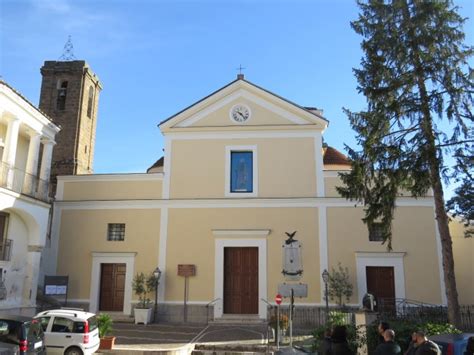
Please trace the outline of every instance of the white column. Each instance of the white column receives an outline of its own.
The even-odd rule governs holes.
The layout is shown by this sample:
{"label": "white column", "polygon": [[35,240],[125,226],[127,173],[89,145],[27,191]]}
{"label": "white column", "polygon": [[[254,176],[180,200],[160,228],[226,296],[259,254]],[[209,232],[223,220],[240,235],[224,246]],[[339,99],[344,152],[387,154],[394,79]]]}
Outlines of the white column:
{"label": "white column", "polygon": [[43,151],[40,172],[40,176],[39,174],[40,179],[45,181],[49,181],[51,169],[52,156],[53,148],[56,143],[53,141],[49,139],[45,139],[44,141],[43,139]]}
{"label": "white column", "polygon": [[33,196],[36,192],[38,180],[37,179],[38,163],[39,151],[41,140],[41,135],[35,131],[30,137],[29,147],[26,165],[25,169],[26,173],[24,179],[22,192],[28,195]]}
{"label": "white column", "polygon": [[29,147],[27,160],[25,172],[31,175],[37,175],[38,165],[39,151],[41,140],[41,136],[39,133],[35,132],[30,137]]}
{"label": "white column", "polygon": [[7,188],[12,189],[14,184],[14,172],[16,155],[18,143],[19,130],[20,126],[20,120],[17,118],[13,118],[9,120],[6,134],[6,138],[4,150],[2,159],[4,164],[2,168],[3,173],[2,180],[5,179],[6,185]]}
{"label": "white column", "polygon": [[49,191],[49,183],[51,168],[52,156],[53,148],[56,143],[52,140],[48,139],[43,139],[43,150],[40,171],[39,179],[38,184],[38,191],[40,199],[47,199]]}

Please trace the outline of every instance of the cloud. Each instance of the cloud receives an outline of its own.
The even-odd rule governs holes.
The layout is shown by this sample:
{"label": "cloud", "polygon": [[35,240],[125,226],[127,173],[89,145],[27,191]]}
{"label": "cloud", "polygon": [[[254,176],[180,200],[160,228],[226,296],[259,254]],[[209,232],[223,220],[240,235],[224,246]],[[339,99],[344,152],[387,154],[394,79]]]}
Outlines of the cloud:
{"label": "cloud", "polygon": [[32,1],[33,6],[37,8],[42,11],[52,12],[56,13],[61,14],[71,13],[72,10],[69,2],[65,0],[42,0],[38,1]]}

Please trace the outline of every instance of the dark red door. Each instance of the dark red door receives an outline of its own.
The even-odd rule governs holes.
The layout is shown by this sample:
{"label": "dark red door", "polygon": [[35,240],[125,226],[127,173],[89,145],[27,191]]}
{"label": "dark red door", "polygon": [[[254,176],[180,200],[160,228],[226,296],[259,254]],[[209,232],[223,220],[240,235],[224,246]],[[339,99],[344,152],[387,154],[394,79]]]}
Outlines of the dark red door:
{"label": "dark red door", "polygon": [[124,301],[125,278],[126,270],[126,264],[101,264],[101,274],[100,310],[103,311],[123,311]]}
{"label": "dark red door", "polygon": [[224,314],[258,314],[258,247],[226,247],[224,250]]}
{"label": "dark red door", "polygon": [[395,294],[394,271],[394,267],[366,267],[367,287],[367,292],[372,294],[376,297],[377,303],[376,308],[380,311],[391,312],[395,311]]}

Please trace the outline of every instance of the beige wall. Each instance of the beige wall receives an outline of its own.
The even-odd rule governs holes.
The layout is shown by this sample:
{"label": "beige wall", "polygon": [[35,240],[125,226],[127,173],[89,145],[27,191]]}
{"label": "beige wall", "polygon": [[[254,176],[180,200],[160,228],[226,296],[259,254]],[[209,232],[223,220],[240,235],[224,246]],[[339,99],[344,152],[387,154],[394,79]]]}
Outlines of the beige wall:
{"label": "beige wall", "polygon": [[64,181],[64,191],[63,200],[75,201],[88,200],[109,200],[132,199],[160,199],[162,194],[162,180],[146,181],[81,181],[75,182],[69,181]]}
{"label": "beige wall", "polygon": [[[396,210],[393,228],[393,252],[406,252],[404,260],[406,298],[436,304],[441,303],[441,296],[437,249],[436,249],[433,208],[429,207],[401,207]],[[378,242],[369,242],[367,227],[362,223],[363,213],[363,208],[346,207],[348,208],[328,208],[327,212],[328,224],[328,244],[329,266],[336,268],[339,261],[344,266],[348,266],[355,293],[350,301],[354,303],[358,302],[356,271],[356,259],[355,252],[386,252],[386,246]]]}
{"label": "beige wall", "polygon": [[325,196],[328,197],[340,197],[340,196],[336,190],[336,186],[341,186],[343,185],[341,179],[338,177],[326,177],[324,178],[325,190]]}
{"label": "beige wall", "polygon": [[223,265],[215,265],[215,239],[220,238],[233,238],[246,239],[238,236],[232,237],[221,236],[217,237],[212,234],[212,229],[271,229],[270,234],[266,237],[267,245],[267,285],[268,297],[271,302],[277,291],[278,284],[284,281],[282,274],[282,245],[286,237],[285,232],[298,231],[295,238],[303,243],[303,263],[304,273],[301,282],[308,283],[309,297],[297,302],[320,302],[319,271],[318,215],[317,209],[305,208],[249,208],[244,209],[230,208],[226,209],[170,209],[169,214],[166,269],[168,269],[166,283],[166,301],[182,301],[183,297],[184,282],[183,278],[177,276],[177,264],[195,264],[197,268],[197,275],[189,280],[189,301],[211,301],[214,297],[214,269]]}
{"label": "beige wall", "polygon": [[242,125],[241,123],[237,123],[229,117],[229,112],[234,104],[245,104],[251,109],[251,116],[245,123],[246,126],[280,125],[288,125],[293,123],[287,119],[276,114],[251,101],[244,98],[239,98],[208,115],[204,118],[192,125],[195,127],[212,127],[233,126]]}
{"label": "beige wall", "polygon": [[[61,214],[57,273],[61,275],[69,275],[69,297],[73,299],[89,299],[90,291],[92,260],[92,252],[136,252],[135,267],[135,273],[140,272],[148,273],[154,270],[158,262],[160,219],[160,210],[64,210]],[[116,241],[107,241],[107,229],[108,223],[126,223],[124,242]]]}
{"label": "beige wall", "polygon": [[474,304],[474,238],[464,238],[464,227],[461,221],[454,219],[449,224],[453,245],[453,249],[456,281],[460,304]]}
{"label": "beige wall", "polygon": [[315,196],[316,190],[314,147],[314,138],[273,138],[268,139],[200,140],[177,140],[172,143],[170,198],[224,198],[225,183],[226,146],[251,145],[257,145],[258,177],[258,197],[308,197]]}

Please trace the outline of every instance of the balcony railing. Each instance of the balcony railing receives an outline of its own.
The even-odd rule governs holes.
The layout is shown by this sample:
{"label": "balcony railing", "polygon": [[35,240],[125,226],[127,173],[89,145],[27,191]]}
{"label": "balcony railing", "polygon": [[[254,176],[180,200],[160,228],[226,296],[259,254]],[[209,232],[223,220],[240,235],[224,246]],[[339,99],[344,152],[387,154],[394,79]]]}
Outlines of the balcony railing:
{"label": "balcony railing", "polygon": [[10,166],[0,161],[0,187],[6,188],[15,192],[19,193],[44,201],[49,202],[49,182],[41,179],[36,176]]}
{"label": "balcony railing", "polygon": [[11,252],[13,245],[13,240],[9,239],[5,239],[3,243],[0,242],[0,260],[3,261],[10,261],[11,259]]}

